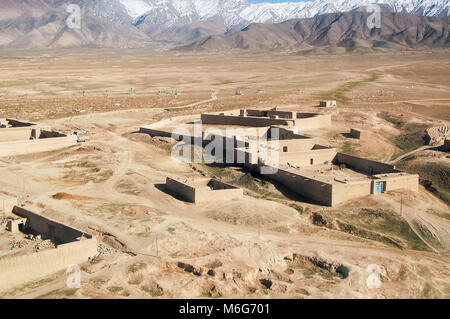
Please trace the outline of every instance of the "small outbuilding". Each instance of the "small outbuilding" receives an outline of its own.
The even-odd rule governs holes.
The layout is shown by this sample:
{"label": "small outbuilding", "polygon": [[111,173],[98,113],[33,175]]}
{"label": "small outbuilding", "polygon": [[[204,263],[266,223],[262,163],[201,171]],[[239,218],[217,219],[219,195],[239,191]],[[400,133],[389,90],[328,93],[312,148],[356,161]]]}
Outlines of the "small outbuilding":
{"label": "small outbuilding", "polygon": [[320,101],[319,106],[322,107],[336,107],[337,105],[337,101],[335,100],[329,100],[325,101]]}
{"label": "small outbuilding", "polygon": [[7,230],[13,233],[18,233],[19,231],[23,231],[24,228],[26,224],[26,218],[9,218],[7,222]]}
{"label": "small outbuilding", "polygon": [[166,189],[176,194],[190,202],[197,203],[241,199],[243,198],[243,190],[232,185],[214,179],[204,178],[192,180],[179,180],[166,177]]}
{"label": "small outbuilding", "polygon": [[367,132],[361,129],[351,128],[349,136],[356,139],[366,139],[367,135]]}

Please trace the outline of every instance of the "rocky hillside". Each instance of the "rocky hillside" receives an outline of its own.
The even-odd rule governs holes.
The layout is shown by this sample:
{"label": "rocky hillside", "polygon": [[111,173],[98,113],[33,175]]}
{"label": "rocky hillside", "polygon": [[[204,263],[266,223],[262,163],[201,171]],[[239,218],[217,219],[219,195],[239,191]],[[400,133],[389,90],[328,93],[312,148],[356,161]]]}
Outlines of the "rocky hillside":
{"label": "rocky hillside", "polygon": [[253,24],[237,32],[225,35],[211,36],[204,38],[189,45],[177,48],[182,51],[217,51],[240,50],[295,50],[307,52],[328,51],[383,50],[400,49],[448,47],[450,42],[449,17],[430,17],[418,16],[405,13],[382,13],[381,20],[381,28],[369,28],[367,24],[368,14],[364,12],[348,12],[342,13],[327,14],[307,19],[297,19],[277,24]]}

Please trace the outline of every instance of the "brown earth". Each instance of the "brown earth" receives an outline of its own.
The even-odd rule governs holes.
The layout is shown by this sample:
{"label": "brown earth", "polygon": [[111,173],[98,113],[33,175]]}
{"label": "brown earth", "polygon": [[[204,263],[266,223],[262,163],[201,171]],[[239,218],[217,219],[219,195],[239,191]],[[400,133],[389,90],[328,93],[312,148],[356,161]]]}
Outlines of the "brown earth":
{"label": "brown earth", "polygon": [[[242,179],[246,195],[243,200],[221,204],[194,205],[172,197],[162,187],[166,177],[195,177],[203,174],[238,180],[245,172],[178,163],[171,160],[168,141],[134,133],[142,125],[182,115],[194,120],[202,111],[257,107],[275,107],[311,111],[321,98],[338,99],[339,107],[328,111],[333,114],[333,128],[306,133],[342,150],[375,159],[389,161],[406,150],[398,147],[421,147],[416,140],[394,143],[417,124],[432,126],[448,125],[450,57],[448,53],[417,53],[363,56],[353,55],[308,57],[287,55],[160,55],[137,51],[120,54],[102,51],[60,53],[39,52],[25,58],[25,53],[0,57],[3,79],[0,84],[0,117],[37,119],[61,131],[76,131],[87,140],[80,145],[52,152],[0,159],[0,190],[19,196],[20,202],[27,207],[96,235],[107,249],[90,264],[83,265],[81,290],[70,290],[65,287],[65,274],[61,273],[1,293],[1,297],[98,298],[196,298],[227,297],[266,298],[446,298],[450,297],[449,238],[449,210],[447,205],[421,186],[418,194],[403,192],[360,198],[330,209],[288,197],[266,182],[248,177]],[[418,152],[415,160],[438,161],[449,167],[448,153],[432,149]],[[382,288],[369,289],[366,283],[370,264],[380,265]],[[346,138],[344,134],[356,126],[370,131],[371,138],[365,141]],[[312,220],[313,212],[331,220],[330,228]],[[387,121],[392,117],[378,116],[382,112],[401,117],[402,125]],[[375,219],[358,217],[368,209]],[[403,249],[390,245],[385,236],[399,243]],[[245,95],[235,96],[236,87],[241,87]],[[129,87],[135,87],[135,96],[129,96]],[[345,223],[355,227],[335,227]],[[177,97],[172,93],[175,87],[179,92]],[[166,88],[166,93],[157,93],[162,88]],[[82,97],[84,87],[88,96]]]}

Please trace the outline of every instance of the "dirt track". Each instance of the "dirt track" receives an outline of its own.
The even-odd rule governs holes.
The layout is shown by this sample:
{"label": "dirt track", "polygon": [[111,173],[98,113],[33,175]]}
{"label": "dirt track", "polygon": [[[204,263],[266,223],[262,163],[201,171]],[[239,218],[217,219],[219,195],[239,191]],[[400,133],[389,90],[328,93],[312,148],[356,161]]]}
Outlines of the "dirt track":
{"label": "dirt track", "polygon": [[[90,232],[93,228],[109,234],[128,248],[104,257],[97,264],[87,265],[82,288],[75,293],[74,297],[126,297],[147,298],[154,297],[149,290],[156,283],[163,288],[163,297],[210,297],[219,291],[222,297],[352,298],[449,297],[449,225],[447,219],[428,213],[429,208],[448,214],[448,207],[421,188],[419,195],[404,193],[408,200],[404,207],[404,216],[412,226],[412,219],[427,225],[442,242],[444,248],[435,248],[433,243],[426,242],[439,252],[399,249],[340,231],[312,225],[308,213],[301,213],[288,205],[294,203],[315,212],[329,211],[323,207],[278,197],[263,198],[247,189],[244,201],[196,206],[174,198],[161,188],[166,176],[181,177],[200,175],[189,166],[173,162],[165,144],[146,135],[134,134],[140,126],[179,115],[195,116],[200,110],[233,108],[237,105],[266,106],[312,110],[312,106],[324,94],[347,82],[367,78],[368,63],[359,61],[357,66],[339,59],[326,62],[332,71],[329,82],[325,83],[326,73],[320,73],[312,66],[298,76],[294,60],[286,62],[275,56],[272,67],[287,76],[270,76],[272,70],[255,72],[259,82],[265,82],[265,94],[250,93],[242,97],[233,96],[235,85],[253,90],[256,84],[248,73],[241,84],[227,79],[236,80],[249,66],[238,59],[243,70],[229,70],[226,66],[207,61],[210,68],[218,71],[223,84],[217,84],[216,73],[201,76],[201,94],[186,97],[187,104],[172,107],[162,104],[157,107],[134,108],[46,118],[45,123],[64,131],[78,130],[88,137],[87,141],[73,148],[50,153],[3,159],[0,163],[1,189],[14,194],[20,194],[26,206]],[[333,112],[334,128],[307,133],[340,148],[345,147],[375,159],[391,157],[396,150],[389,139],[401,132],[376,115],[390,107],[385,105],[402,98],[407,81],[403,74],[394,73],[395,82],[383,82],[398,63],[381,59],[380,63],[387,65],[370,70],[379,73],[381,80],[344,93],[349,101]],[[295,265],[288,259],[294,254],[317,257],[333,263],[341,263],[350,269],[349,278],[342,279],[313,265]],[[64,288],[64,274],[57,274],[53,281],[33,289],[9,293],[11,297],[36,297],[52,292],[59,298]],[[399,194],[390,194],[381,199],[363,198],[353,203],[353,209],[372,206],[397,211],[400,204]],[[375,143],[347,140],[342,134],[355,125],[365,125],[374,132]],[[385,271],[382,289],[369,290],[365,282],[368,275],[366,269],[371,264],[380,264]],[[439,88],[417,92],[411,99],[432,101],[425,97],[441,91],[440,101],[448,99],[448,95]],[[177,267],[179,261],[205,269],[199,277]],[[380,85],[395,92],[393,96],[372,100]],[[53,199],[53,195],[61,192],[89,199]],[[127,267],[143,261],[146,267],[131,274]],[[265,289],[258,281],[267,277],[275,283],[271,289]],[[220,261],[215,277],[205,274],[216,261]],[[414,120],[427,121],[430,116],[412,111]],[[122,287],[121,293],[115,293],[107,288]],[[195,87],[186,85],[186,95]],[[155,258],[157,238],[159,258]],[[305,67],[313,62],[299,61]],[[347,204],[335,209],[347,209]],[[208,99],[211,90],[216,92]],[[127,250],[136,253],[134,258]]]}

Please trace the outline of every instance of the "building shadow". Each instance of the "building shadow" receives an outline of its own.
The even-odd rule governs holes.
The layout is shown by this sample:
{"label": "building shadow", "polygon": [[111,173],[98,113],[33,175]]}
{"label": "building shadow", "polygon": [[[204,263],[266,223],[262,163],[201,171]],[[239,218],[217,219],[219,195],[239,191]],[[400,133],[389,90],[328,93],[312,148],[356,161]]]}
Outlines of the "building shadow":
{"label": "building shadow", "polygon": [[342,133],[341,135],[346,138],[348,138],[357,139],[349,133],[348,132],[346,133]]}
{"label": "building shadow", "polygon": [[169,190],[168,188],[167,190],[166,184],[158,183],[159,184],[154,184],[155,188],[156,188],[162,192],[173,197],[178,200],[181,201],[188,203],[192,203],[185,198],[180,195],[179,194]]}
{"label": "building shadow", "polygon": [[[236,169],[236,171],[245,174],[249,174],[253,179],[261,181],[265,183],[272,184],[276,190],[280,192],[286,199],[304,203],[320,205],[320,204],[302,196],[293,191],[289,188],[271,179],[269,175],[261,174],[257,172],[249,170],[248,168],[237,165],[222,163],[212,163],[207,165],[216,168],[221,168],[232,167]],[[241,183],[238,181],[234,181],[232,184],[242,188],[246,188],[246,182]],[[215,176],[211,177],[219,178]]]}
{"label": "building shadow", "polygon": [[320,205],[320,204],[302,196],[297,193],[293,191],[289,188],[278,182],[273,180],[269,177],[267,177],[271,175],[266,175],[254,172],[251,173],[253,177],[268,183],[272,184],[275,188],[278,191],[287,199],[297,202],[305,203],[310,204]]}

